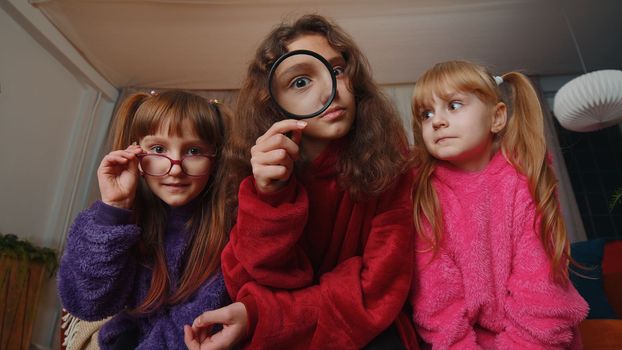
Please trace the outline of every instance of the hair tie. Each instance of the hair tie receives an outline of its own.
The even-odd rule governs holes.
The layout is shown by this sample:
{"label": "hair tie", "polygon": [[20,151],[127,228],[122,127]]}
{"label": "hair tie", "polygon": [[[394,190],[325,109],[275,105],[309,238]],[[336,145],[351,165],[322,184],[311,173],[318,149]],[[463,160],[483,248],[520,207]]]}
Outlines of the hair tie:
{"label": "hair tie", "polygon": [[157,91],[155,90],[150,90],[149,93],[149,95],[153,96],[157,96],[159,95]]}
{"label": "hair tie", "polygon": [[217,105],[221,103],[221,101],[217,99],[209,99],[208,102],[213,105]]}
{"label": "hair tie", "polygon": [[493,76],[493,78],[495,82],[498,86],[502,84],[504,81],[502,77],[500,76]]}

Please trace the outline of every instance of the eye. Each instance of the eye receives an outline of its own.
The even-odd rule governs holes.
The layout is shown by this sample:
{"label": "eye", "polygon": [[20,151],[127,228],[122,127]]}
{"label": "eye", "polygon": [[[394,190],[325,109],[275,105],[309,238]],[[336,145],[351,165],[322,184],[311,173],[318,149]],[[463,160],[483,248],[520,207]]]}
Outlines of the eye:
{"label": "eye", "polygon": [[291,88],[300,89],[304,88],[311,83],[311,79],[307,77],[296,77],[292,82],[289,87]]}
{"label": "eye", "polygon": [[426,120],[432,118],[434,114],[433,113],[432,111],[428,110],[423,110],[420,114],[422,120]]}
{"label": "eye", "polygon": [[150,151],[153,153],[162,154],[160,153],[165,153],[165,148],[163,146],[159,145],[155,145],[150,147]]}
{"label": "eye", "polygon": [[195,155],[199,155],[203,154],[203,152],[201,148],[197,147],[190,147],[185,154],[194,156]]}
{"label": "eye", "polygon": [[345,68],[340,66],[335,66],[337,67],[333,67],[333,72],[336,77],[338,77],[343,74],[345,73]]}
{"label": "eye", "polygon": [[460,102],[456,101],[453,101],[449,103],[449,109],[452,110],[456,110],[462,107],[464,105]]}

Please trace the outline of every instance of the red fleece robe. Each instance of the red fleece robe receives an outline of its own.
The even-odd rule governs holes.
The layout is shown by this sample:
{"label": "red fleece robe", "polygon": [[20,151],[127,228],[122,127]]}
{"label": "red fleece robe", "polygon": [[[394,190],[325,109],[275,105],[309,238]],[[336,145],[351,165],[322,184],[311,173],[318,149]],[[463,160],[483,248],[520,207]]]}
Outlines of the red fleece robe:
{"label": "red fleece robe", "polygon": [[409,291],[413,269],[414,234],[412,220],[412,205],[410,197],[412,180],[411,174],[405,174],[388,190],[376,197],[355,201],[337,183],[336,161],[338,149],[333,145],[308,166],[300,177],[292,176],[286,188],[275,194],[267,196],[258,195],[252,177],[245,178],[240,187],[237,223],[232,230],[229,242],[222,254],[222,267],[227,288],[233,299],[244,303],[248,311],[251,337],[246,344],[247,348],[320,349],[360,349],[394,322],[408,348],[417,348],[412,325],[401,312]]}

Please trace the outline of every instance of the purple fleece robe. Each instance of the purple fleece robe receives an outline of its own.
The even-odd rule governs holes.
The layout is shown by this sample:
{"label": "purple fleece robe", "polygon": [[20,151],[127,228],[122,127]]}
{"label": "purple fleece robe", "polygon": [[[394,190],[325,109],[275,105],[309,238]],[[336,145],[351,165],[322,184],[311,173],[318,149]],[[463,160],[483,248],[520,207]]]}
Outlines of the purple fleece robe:
{"label": "purple fleece robe", "polygon": [[[192,297],[180,304],[163,306],[152,313],[141,317],[130,316],[124,309],[135,307],[146,295],[150,284],[151,270],[139,261],[133,248],[139,240],[142,230],[131,222],[132,211],[116,208],[98,201],[78,215],[69,232],[67,243],[61,262],[58,278],[59,293],[64,307],[72,314],[84,320],[98,320],[113,315],[117,315],[100,329],[99,344],[102,349],[109,348],[119,334],[131,327],[137,327],[140,335],[138,349],[185,349],[183,338],[183,324],[189,324],[204,311],[218,308],[230,303],[220,271],[206,281]],[[194,203],[181,207],[168,209],[168,222],[165,237],[165,251],[171,286],[177,286],[183,266],[183,257],[189,241],[187,232],[184,226],[191,215]]]}

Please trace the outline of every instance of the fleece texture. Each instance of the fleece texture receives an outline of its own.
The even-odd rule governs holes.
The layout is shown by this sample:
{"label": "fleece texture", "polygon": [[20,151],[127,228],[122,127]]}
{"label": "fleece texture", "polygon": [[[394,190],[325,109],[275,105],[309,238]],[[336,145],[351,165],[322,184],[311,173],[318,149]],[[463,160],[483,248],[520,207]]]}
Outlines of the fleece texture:
{"label": "fleece texture", "polygon": [[416,268],[411,297],[414,313],[413,318],[420,336],[435,349],[580,349],[581,343],[577,326],[586,316],[589,307],[572,285],[563,286],[553,283],[550,277],[551,266],[539,238],[539,219],[534,201],[529,191],[527,180],[498,152],[484,170],[477,172],[463,172],[444,163],[437,167],[432,179],[442,209],[444,228],[442,243],[435,257],[424,240],[416,238]]}
{"label": "fleece texture", "polygon": [[[186,349],[183,339],[183,326],[190,323],[204,311],[221,307],[229,302],[221,272],[217,273],[203,284],[195,294],[183,303],[163,306],[149,315],[133,316],[124,310],[136,307],[146,296],[151,281],[151,269],[138,260],[135,248],[142,230],[131,222],[132,211],[112,207],[98,201],[90,208],[79,214],[69,232],[67,243],[61,262],[58,278],[59,292],[64,307],[72,314],[82,319],[92,321],[115,315],[100,331],[99,342],[102,349],[109,349],[120,333],[132,328],[137,329],[139,334],[139,349]],[[189,236],[184,226],[191,214],[193,203],[180,208],[169,209],[167,213],[167,226],[164,244],[171,286],[176,286],[181,276],[184,254],[189,242]]]}
{"label": "fleece texture", "polygon": [[397,320],[396,325],[407,345],[416,346],[412,325],[398,317],[407,299],[412,276],[413,243],[414,239],[410,198],[411,174],[405,174],[388,190],[381,195],[356,201],[337,182],[336,162],[341,145],[333,143],[297,176],[293,176],[283,190],[269,196],[263,196],[257,193],[252,177],[246,178],[240,185],[238,218],[222,256],[222,265],[226,285],[232,298],[243,302],[248,310],[252,336],[244,346],[255,349],[360,349]]}

